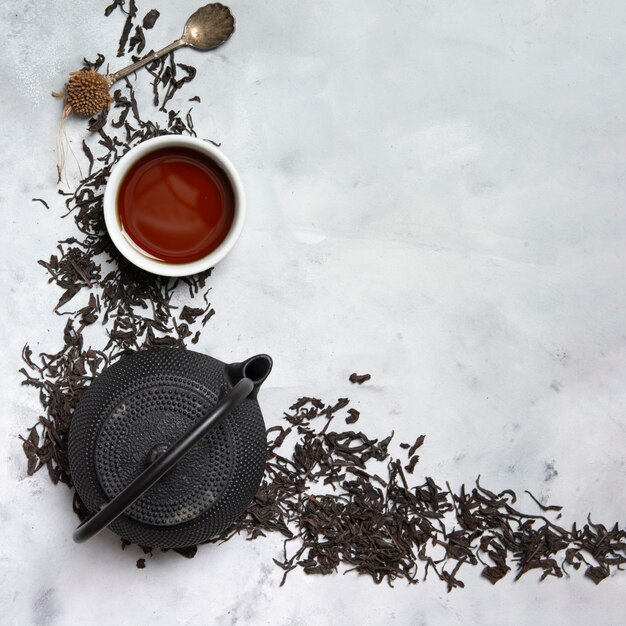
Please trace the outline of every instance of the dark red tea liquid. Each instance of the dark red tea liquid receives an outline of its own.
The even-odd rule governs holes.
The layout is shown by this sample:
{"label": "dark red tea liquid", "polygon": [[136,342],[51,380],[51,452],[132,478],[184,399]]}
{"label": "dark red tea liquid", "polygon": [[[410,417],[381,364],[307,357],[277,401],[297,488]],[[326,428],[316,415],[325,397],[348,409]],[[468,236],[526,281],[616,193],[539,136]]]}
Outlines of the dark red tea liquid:
{"label": "dark red tea liquid", "polygon": [[117,200],[118,214],[124,232],[139,249],[148,255],[162,261],[172,263],[188,263],[202,258],[217,248],[225,238],[231,227],[234,216],[234,193],[228,177],[218,164],[202,153],[188,148],[171,147],[157,150],[143,157],[130,168],[121,184]]}

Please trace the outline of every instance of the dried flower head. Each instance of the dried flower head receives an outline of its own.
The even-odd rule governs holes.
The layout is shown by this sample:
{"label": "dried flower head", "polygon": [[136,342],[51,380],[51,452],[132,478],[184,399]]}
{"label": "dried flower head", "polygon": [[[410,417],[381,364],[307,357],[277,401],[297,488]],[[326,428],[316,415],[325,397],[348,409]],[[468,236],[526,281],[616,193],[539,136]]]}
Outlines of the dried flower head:
{"label": "dried flower head", "polygon": [[111,98],[109,91],[110,86],[107,77],[92,69],[87,71],[72,72],[66,86],[66,100],[72,110],[81,115],[87,116],[91,116],[96,114],[104,108],[110,106]]}
{"label": "dried flower head", "polygon": [[53,97],[66,99],[57,136],[57,183],[61,180],[63,174],[68,143],[65,133],[65,123],[71,112],[75,112],[80,115],[87,116],[94,116],[106,108],[110,108],[111,100],[109,89],[111,84],[108,76],[100,74],[93,69],[71,72],[68,81],[65,86],[65,94],[57,92],[52,92]]}

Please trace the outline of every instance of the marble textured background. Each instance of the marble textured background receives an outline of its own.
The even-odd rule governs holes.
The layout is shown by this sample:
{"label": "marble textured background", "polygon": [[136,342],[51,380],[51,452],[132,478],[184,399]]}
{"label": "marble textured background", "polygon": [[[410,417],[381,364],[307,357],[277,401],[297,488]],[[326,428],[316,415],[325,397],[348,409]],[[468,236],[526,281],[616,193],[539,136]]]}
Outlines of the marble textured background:
{"label": "marble textured background", "polygon": [[[626,6],[623,2],[454,0],[231,1],[239,26],[231,42],[211,55],[183,49],[177,59],[198,66],[198,76],[185,93],[203,97],[194,114],[199,135],[219,141],[242,175],[249,196],[249,220],[239,245],[213,274],[211,296],[216,312],[198,347],[226,360],[262,351],[271,352],[277,364],[262,396],[268,423],[276,423],[286,407],[299,396],[315,394],[330,401],[347,394],[362,413],[363,429],[382,435],[394,428],[400,441],[427,434],[417,473],[457,485],[481,475],[490,488],[532,489],[538,496],[565,505],[562,522],[583,521],[590,510],[598,521],[623,523],[626,428],[626,307],[624,187],[626,183]],[[355,576],[307,577],[296,571],[283,589],[271,559],[281,548],[278,538],[203,548],[192,562],[170,554],[151,559],[144,570],[135,569],[138,550],[119,551],[116,538],[107,532],[84,546],[73,545],[70,492],[52,487],[44,473],[28,479],[18,437],[39,413],[37,395],[19,385],[20,349],[28,339],[35,351],[53,349],[64,320],[50,313],[58,297],[35,260],[51,253],[57,239],[72,233],[72,223],[62,220],[54,182],[54,140],[61,108],[48,94],[63,85],[65,72],[101,51],[113,62],[123,17],[103,18],[103,3],[3,0],[0,7],[1,65],[0,205],[4,222],[0,230],[3,410],[0,422],[0,623],[15,624],[211,624],[467,624],[623,624],[626,575],[616,575],[597,587],[581,576],[539,583],[532,574],[516,584],[507,579],[493,588],[475,572],[465,572],[466,589],[448,594],[436,579],[411,588],[400,582],[394,590]],[[155,1],[139,9],[159,8],[162,16],[148,36],[148,47],[160,47],[176,37],[198,0]],[[372,372],[372,383],[355,389],[346,379],[352,370]],[[68,126],[75,145],[84,133],[82,122]],[[50,200],[50,212],[29,200],[36,196]]]}

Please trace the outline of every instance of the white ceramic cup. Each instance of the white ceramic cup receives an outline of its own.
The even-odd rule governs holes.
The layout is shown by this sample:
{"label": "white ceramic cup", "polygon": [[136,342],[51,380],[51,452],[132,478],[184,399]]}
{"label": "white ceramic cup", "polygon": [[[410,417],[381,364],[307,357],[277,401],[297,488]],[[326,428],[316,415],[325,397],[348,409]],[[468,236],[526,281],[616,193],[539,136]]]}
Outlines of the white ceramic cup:
{"label": "white ceramic cup", "polygon": [[[138,267],[149,272],[165,276],[188,276],[211,268],[224,258],[235,244],[242,230],[245,217],[245,201],[243,185],[239,176],[233,165],[222,153],[209,143],[193,137],[174,135],[166,135],[147,140],[134,147],[125,154],[112,169],[105,190],[103,203],[105,224],[112,241],[121,254]],[[234,213],[232,225],[224,240],[211,252],[205,256],[192,262],[184,263],[174,263],[161,261],[144,254],[127,239],[123,232],[117,209],[118,197],[120,186],[129,169],[140,159],[153,151],[172,147],[189,148],[206,155],[221,167],[231,184],[234,196]]]}

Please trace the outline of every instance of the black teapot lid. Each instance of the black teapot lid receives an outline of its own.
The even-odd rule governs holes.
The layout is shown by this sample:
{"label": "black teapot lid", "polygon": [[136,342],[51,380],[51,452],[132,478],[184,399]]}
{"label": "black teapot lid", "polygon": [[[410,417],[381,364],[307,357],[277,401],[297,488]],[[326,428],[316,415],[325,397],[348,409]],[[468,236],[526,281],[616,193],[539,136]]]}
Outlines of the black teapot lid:
{"label": "black teapot lid", "polygon": [[[78,406],[72,421],[69,445],[70,470],[77,492],[84,503],[95,515],[76,531],[75,539],[84,540],[105,523],[130,542],[159,547],[182,547],[202,542],[224,530],[244,512],[257,490],[263,474],[266,454],[266,435],[262,415],[256,400],[256,392],[269,373],[272,363],[268,355],[260,355],[240,364],[227,365],[207,355],[182,349],[157,348],[125,356],[95,379]],[[125,489],[152,472],[151,485],[146,491],[146,482],[123,502]],[[159,467],[173,455],[180,454],[174,464],[155,479]],[[193,441],[177,453],[175,449],[191,431],[195,432]],[[117,516],[107,521],[104,509]]]}
{"label": "black teapot lid", "polygon": [[[211,398],[205,393],[179,381],[172,380],[167,384],[140,386],[117,403],[102,424],[95,442],[95,468],[101,487],[108,497],[112,499],[137,476],[154,461],[194,423],[211,410]],[[202,440],[198,442],[173,469],[126,510],[126,515],[138,521],[153,525],[170,526],[196,518],[209,508],[220,497],[231,478],[233,470],[233,425],[222,422],[214,427]]]}

